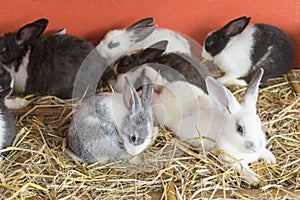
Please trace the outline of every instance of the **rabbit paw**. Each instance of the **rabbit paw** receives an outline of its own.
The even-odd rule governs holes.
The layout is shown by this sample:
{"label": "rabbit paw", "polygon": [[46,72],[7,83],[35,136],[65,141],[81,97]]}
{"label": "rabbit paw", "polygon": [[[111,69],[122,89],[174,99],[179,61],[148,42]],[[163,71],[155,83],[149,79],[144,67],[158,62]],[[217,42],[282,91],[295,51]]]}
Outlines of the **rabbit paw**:
{"label": "rabbit paw", "polygon": [[268,164],[274,164],[276,163],[276,159],[272,152],[266,149],[262,152],[261,157],[261,158],[265,160]]}
{"label": "rabbit paw", "polygon": [[134,164],[132,165],[137,165],[137,166],[142,164],[143,162],[143,158],[141,156],[137,155],[138,156],[135,156],[129,159],[129,163]]}
{"label": "rabbit paw", "polygon": [[227,76],[223,76],[223,77],[218,78],[218,81],[223,84],[230,84],[243,86],[247,86],[247,85],[246,81],[239,79],[233,79]]}
{"label": "rabbit paw", "polygon": [[254,185],[258,183],[259,181],[259,176],[249,168],[248,167],[243,169],[242,169],[241,173],[240,173],[244,181],[252,185]]}
{"label": "rabbit paw", "polygon": [[5,105],[10,109],[19,109],[25,107],[29,104],[29,101],[23,98],[17,97],[13,99],[5,99]]}

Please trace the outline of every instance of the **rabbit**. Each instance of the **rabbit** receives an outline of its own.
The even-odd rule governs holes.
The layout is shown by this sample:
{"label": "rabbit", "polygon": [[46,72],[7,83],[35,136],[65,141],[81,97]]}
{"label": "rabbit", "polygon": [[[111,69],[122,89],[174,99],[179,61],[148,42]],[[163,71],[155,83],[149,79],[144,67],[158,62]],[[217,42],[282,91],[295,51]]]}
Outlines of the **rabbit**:
{"label": "rabbit", "polygon": [[141,100],[130,81],[126,78],[125,93],[100,93],[84,101],[74,113],[67,140],[68,142],[68,152],[74,159],[78,159],[88,163],[93,163],[98,161],[119,160],[125,160],[130,158],[139,154],[149,146],[152,141],[154,129],[151,103],[151,99],[153,91],[152,84],[148,76],[142,79],[142,97]]}
{"label": "rabbit", "polygon": [[14,91],[23,94],[28,94],[51,95],[66,99],[72,97],[73,85],[78,70],[84,60],[93,48],[92,44],[82,39],[66,34],[52,34],[40,37],[48,25],[48,20],[42,18],[26,25],[21,28],[16,32],[12,33],[6,33],[0,37],[0,61],[10,72],[12,76],[14,84]]}
{"label": "rabbit", "polygon": [[276,158],[266,147],[266,136],[261,127],[261,121],[259,117],[256,113],[256,104],[258,93],[259,83],[263,75],[263,69],[260,68],[250,82],[244,97],[240,105],[231,92],[215,79],[209,76],[206,79],[208,95],[199,88],[189,83],[180,81],[170,83],[164,87],[160,93],[153,95],[153,114],[158,123],[165,126],[175,133],[178,138],[196,147],[202,147],[202,143],[200,139],[199,134],[203,137],[204,148],[209,149],[215,146],[219,147],[223,152],[221,159],[228,162],[239,172],[246,182],[253,184],[258,182],[258,175],[249,168],[248,164],[262,158],[268,163],[276,163]]}
{"label": "rabbit", "polygon": [[295,58],[295,49],[293,41],[288,34],[276,27],[266,24],[253,24],[247,27],[251,17],[244,16],[231,21],[223,27],[209,34],[204,41],[202,56],[206,59],[214,62],[224,74],[223,76],[218,79],[222,84],[236,84],[244,86],[247,85],[246,81],[239,78],[247,77],[252,78],[258,68],[263,68],[265,72],[261,82],[262,82],[261,86],[263,87],[268,79],[271,78],[278,77],[288,72],[293,66]]}
{"label": "rabbit", "polygon": [[[188,82],[197,86],[207,93],[205,82],[205,78],[209,73],[207,69],[203,66],[195,59],[191,57],[184,54],[172,53],[165,53],[169,41],[163,40],[148,47],[148,48],[139,50],[134,53],[128,54],[123,56],[115,62],[114,67],[114,71],[118,76],[118,81],[122,75],[126,73],[126,76],[131,76],[126,72],[131,71],[139,70],[137,71],[141,72],[140,68],[148,66],[156,70],[163,78],[167,80],[167,81],[159,83],[162,84],[174,81],[181,80],[188,81]],[[122,83],[124,80],[116,85],[115,90],[118,91],[122,89]],[[146,73],[147,76],[152,77],[152,76]],[[154,80],[150,78],[153,82]]]}
{"label": "rabbit", "polygon": [[107,33],[103,40],[96,46],[96,48],[101,56],[107,60],[107,64],[109,65],[116,59],[125,53],[139,49],[147,47],[152,44],[158,41],[163,40],[168,40],[169,44],[165,52],[167,53],[172,52],[184,53],[191,56],[191,48],[189,43],[187,39],[180,34],[174,31],[166,29],[157,29],[157,25],[151,25],[155,20],[151,17],[145,18],[124,29],[118,30],[113,30]]}
{"label": "rabbit", "polygon": [[[9,111],[7,107],[5,106],[4,101],[5,97],[10,94],[12,89],[11,87],[8,87],[4,89],[1,89],[0,94],[0,150],[2,150],[12,145],[16,135],[16,127],[15,120],[13,116]],[[9,154],[9,151],[2,151],[0,155],[0,160],[1,160]]]}

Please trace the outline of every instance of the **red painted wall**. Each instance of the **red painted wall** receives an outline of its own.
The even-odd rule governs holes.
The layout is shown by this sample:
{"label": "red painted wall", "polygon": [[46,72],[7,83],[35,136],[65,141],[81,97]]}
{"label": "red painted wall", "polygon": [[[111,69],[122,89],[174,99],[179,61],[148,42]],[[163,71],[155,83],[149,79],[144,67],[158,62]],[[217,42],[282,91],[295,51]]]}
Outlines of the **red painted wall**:
{"label": "red painted wall", "polygon": [[[154,17],[157,23],[161,27],[172,29],[187,35],[193,38],[201,44],[208,32],[223,25],[232,19],[245,15],[252,17],[252,23],[267,23],[275,25],[289,33],[295,42],[297,53],[300,47],[300,0],[254,0],[250,1],[242,0],[126,0],[26,0],[1,0],[0,23],[0,33],[14,31],[19,27],[38,18],[44,17],[51,20],[47,30],[55,30],[66,27],[69,34],[72,34],[87,39],[96,44],[102,39],[106,32],[112,29],[125,27],[139,19],[150,16]],[[300,67],[300,54],[297,54],[296,65]]]}

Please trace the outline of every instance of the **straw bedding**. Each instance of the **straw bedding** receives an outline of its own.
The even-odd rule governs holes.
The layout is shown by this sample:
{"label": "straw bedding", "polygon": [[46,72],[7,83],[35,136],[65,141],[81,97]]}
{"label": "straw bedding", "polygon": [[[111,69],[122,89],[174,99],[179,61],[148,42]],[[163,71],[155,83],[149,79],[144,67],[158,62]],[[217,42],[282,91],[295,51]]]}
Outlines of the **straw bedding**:
{"label": "straw bedding", "polygon": [[[14,147],[9,147],[12,151],[8,158],[0,163],[0,199],[177,199],[203,199],[207,198],[242,199],[295,199],[300,198],[300,126],[299,122],[300,114],[299,85],[300,75],[299,71],[293,71],[289,76],[270,80],[265,88],[260,91],[257,107],[262,120],[263,127],[267,134],[268,140],[267,145],[276,156],[277,164],[268,165],[263,161],[252,163],[251,168],[262,177],[259,185],[251,186],[243,182],[236,172],[219,159],[219,149],[214,149],[208,153],[199,149],[194,149],[177,140],[172,133],[162,127],[156,135],[153,143],[141,156],[142,164],[137,165],[126,162],[97,163],[89,165],[74,161],[64,153],[66,145],[66,136],[72,115],[72,101],[65,101],[52,97],[27,97],[32,101],[27,109],[12,110],[17,120],[18,132]],[[245,90],[244,88],[231,88],[236,96],[240,100]]]}

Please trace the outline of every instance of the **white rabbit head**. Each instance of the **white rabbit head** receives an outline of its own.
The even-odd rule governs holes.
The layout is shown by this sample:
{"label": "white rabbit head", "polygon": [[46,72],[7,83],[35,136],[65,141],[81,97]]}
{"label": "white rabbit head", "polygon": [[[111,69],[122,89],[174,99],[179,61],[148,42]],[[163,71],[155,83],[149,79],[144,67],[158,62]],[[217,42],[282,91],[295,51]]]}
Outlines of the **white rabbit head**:
{"label": "white rabbit head", "polygon": [[256,103],[257,101],[259,84],[263,74],[263,69],[259,69],[251,81],[243,99],[240,105],[231,92],[217,81],[210,77],[206,80],[208,92],[212,99],[214,104],[225,116],[223,129],[221,137],[219,137],[218,146],[223,146],[224,143],[229,144],[242,153],[253,153],[258,152],[265,147],[266,141],[265,135],[261,127],[261,121],[259,117],[256,113]]}
{"label": "white rabbit head", "polygon": [[141,41],[148,37],[152,32],[156,29],[157,25],[149,25],[153,22],[153,18],[146,18],[137,22],[125,29],[120,30],[116,30],[110,31],[100,43],[96,47],[101,56],[107,59],[108,64],[109,64],[116,58],[117,58],[126,52],[130,50],[134,50],[132,48],[136,43]]}

